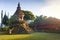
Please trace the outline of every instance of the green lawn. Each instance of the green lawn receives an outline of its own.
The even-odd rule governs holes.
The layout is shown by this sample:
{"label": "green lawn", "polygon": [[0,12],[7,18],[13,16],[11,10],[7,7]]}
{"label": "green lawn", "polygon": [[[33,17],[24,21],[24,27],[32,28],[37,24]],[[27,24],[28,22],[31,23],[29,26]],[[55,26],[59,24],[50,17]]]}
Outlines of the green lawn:
{"label": "green lawn", "polygon": [[52,33],[47,33],[35,32],[37,33],[27,34],[11,34],[13,35],[4,34],[0,33],[0,40],[60,40],[60,34]]}

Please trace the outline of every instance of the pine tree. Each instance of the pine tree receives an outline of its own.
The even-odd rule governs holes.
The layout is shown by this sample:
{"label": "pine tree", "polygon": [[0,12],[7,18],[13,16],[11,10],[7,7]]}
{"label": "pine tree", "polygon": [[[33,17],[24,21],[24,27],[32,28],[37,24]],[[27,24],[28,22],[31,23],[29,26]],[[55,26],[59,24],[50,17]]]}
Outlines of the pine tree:
{"label": "pine tree", "polygon": [[6,11],[5,14],[3,18],[2,23],[7,26],[9,22],[8,19],[9,21],[7,14],[6,16]]}

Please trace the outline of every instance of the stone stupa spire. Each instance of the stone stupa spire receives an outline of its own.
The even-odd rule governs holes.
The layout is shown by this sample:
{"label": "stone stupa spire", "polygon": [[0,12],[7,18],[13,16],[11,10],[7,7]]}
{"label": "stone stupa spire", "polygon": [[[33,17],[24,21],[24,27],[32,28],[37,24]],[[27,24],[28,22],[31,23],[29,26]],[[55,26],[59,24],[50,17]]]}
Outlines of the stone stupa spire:
{"label": "stone stupa spire", "polygon": [[16,17],[20,20],[20,19],[23,20],[24,16],[24,14],[21,9],[20,4],[18,1],[17,9],[15,13],[13,14],[17,16]]}
{"label": "stone stupa spire", "polygon": [[21,10],[20,3],[18,1],[17,11],[18,9]]}

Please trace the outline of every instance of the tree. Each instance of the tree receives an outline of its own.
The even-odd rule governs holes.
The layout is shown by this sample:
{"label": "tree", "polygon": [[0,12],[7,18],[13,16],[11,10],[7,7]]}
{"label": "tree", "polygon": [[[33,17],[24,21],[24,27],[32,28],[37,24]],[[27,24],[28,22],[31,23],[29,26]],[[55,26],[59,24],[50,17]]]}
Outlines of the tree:
{"label": "tree", "polygon": [[[35,18],[32,12],[30,11],[26,11],[22,10],[25,15],[24,18],[26,20],[34,20]],[[11,16],[10,20],[10,24],[16,21],[17,19],[17,17],[15,16]],[[15,19],[16,19],[16,20],[15,21]]]}
{"label": "tree", "polygon": [[1,12],[1,26],[2,28],[2,24],[3,14],[3,9]]}
{"label": "tree", "polygon": [[47,24],[46,18],[47,20],[47,16],[39,15],[41,16],[36,16],[36,19],[34,20],[35,21],[29,24],[36,32],[38,30],[38,26],[39,28],[41,24],[42,25]]}
{"label": "tree", "polygon": [[2,20],[2,24],[3,24],[7,26],[9,24],[9,20],[7,14],[6,16],[6,12]]}
{"label": "tree", "polygon": [[27,20],[34,20],[35,18],[32,12],[30,11],[25,11],[23,10],[24,15],[25,13],[24,19]]}
{"label": "tree", "polygon": [[48,16],[39,15],[41,16],[36,16],[35,22],[37,22],[41,23],[45,21],[46,21],[47,17]]}

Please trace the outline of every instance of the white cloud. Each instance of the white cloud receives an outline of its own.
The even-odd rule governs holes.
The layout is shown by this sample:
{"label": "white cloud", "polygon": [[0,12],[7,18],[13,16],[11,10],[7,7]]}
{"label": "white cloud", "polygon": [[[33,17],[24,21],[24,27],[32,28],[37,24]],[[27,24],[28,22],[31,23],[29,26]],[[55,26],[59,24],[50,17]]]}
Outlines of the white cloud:
{"label": "white cloud", "polygon": [[49,16],[55,17],[60,19],[60,0],[48,0],[45,6],[40,9],[40,13],[44,15]]}

